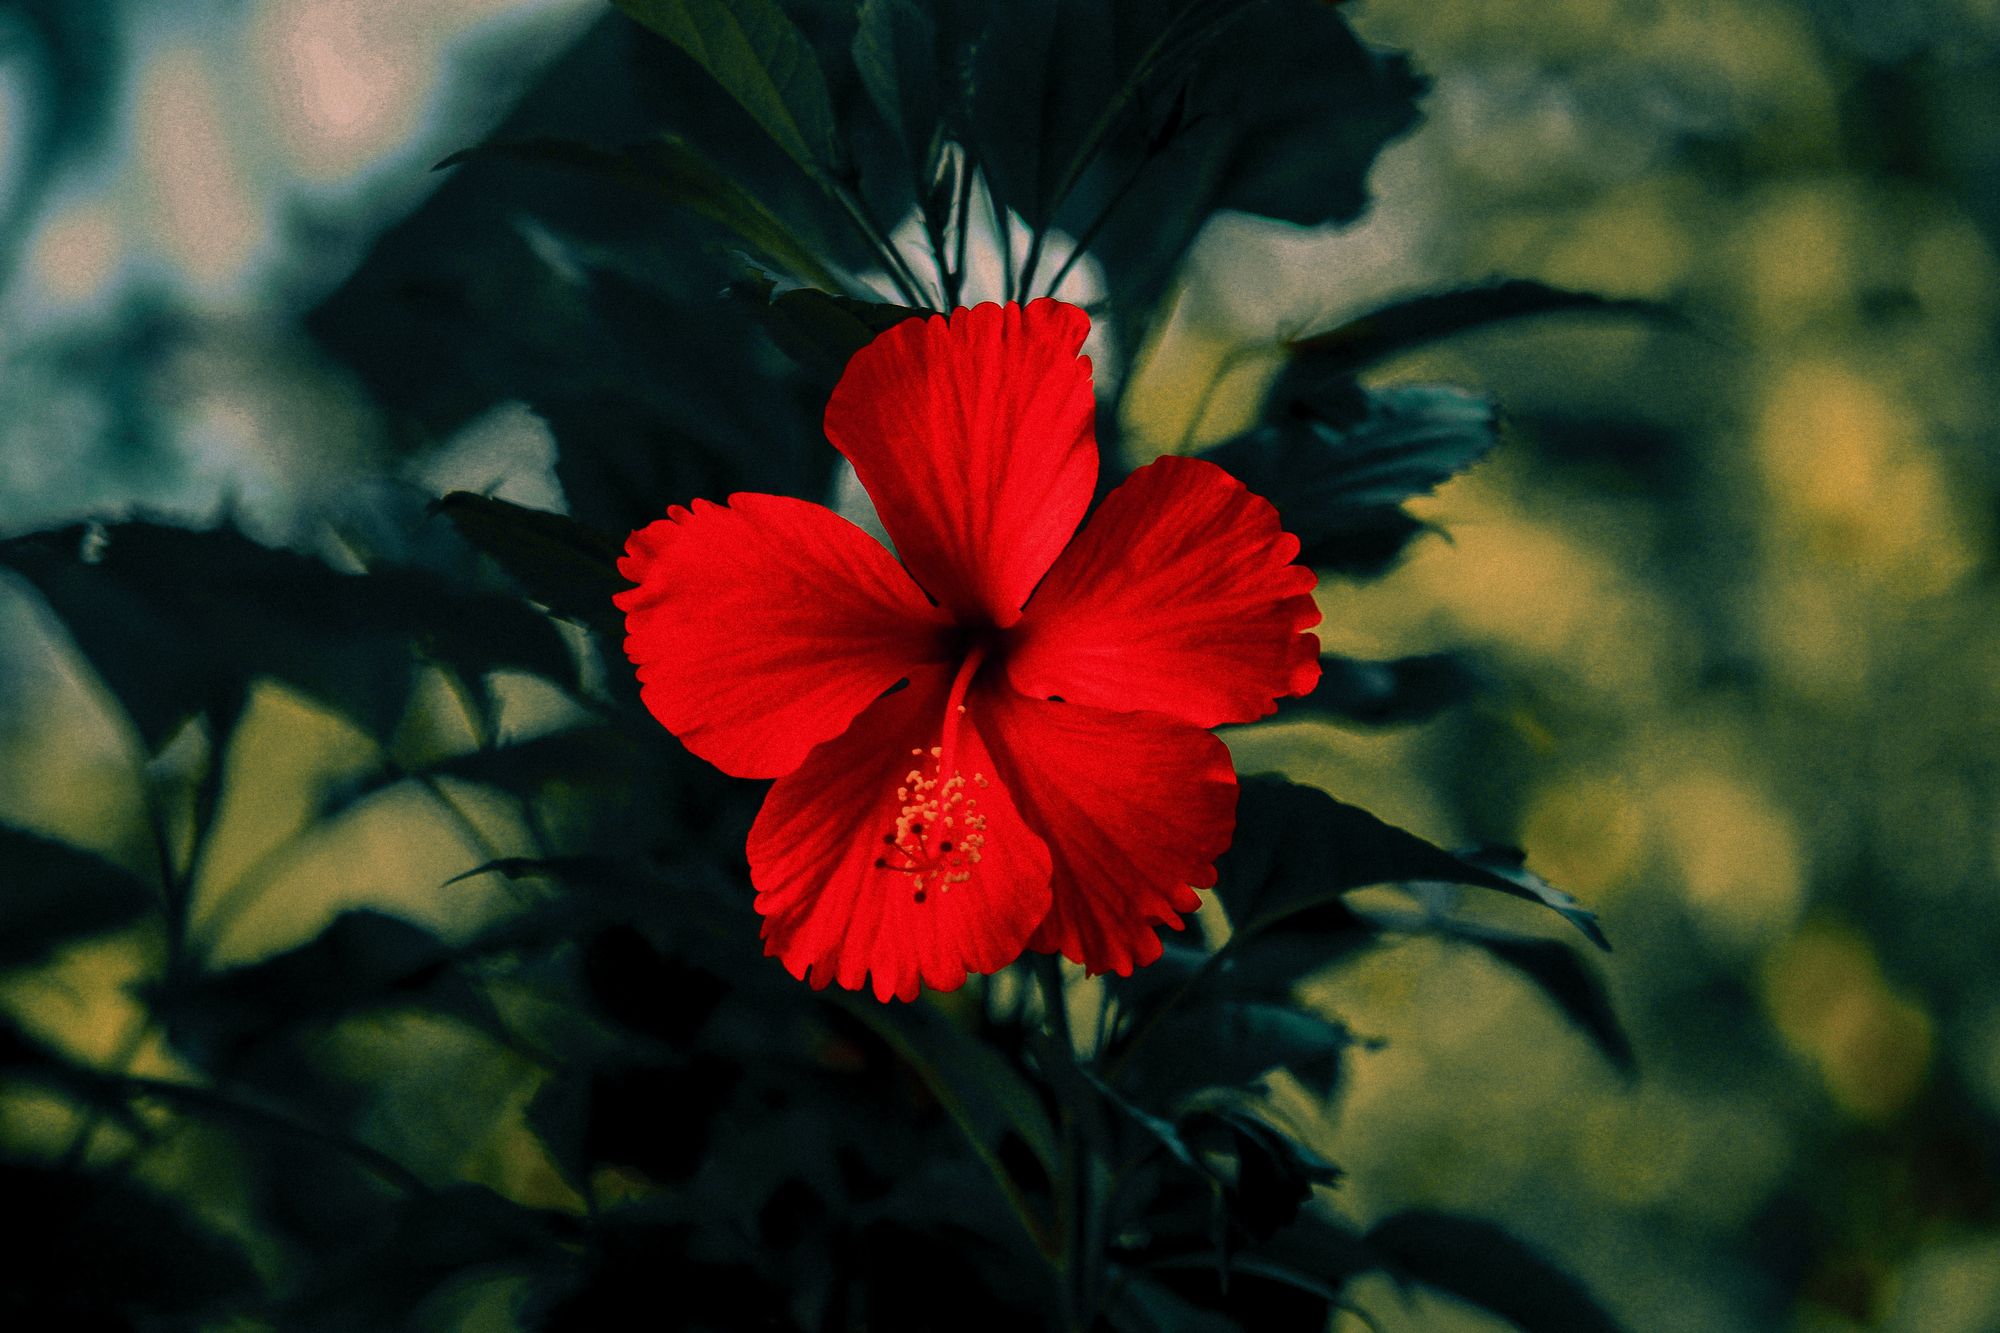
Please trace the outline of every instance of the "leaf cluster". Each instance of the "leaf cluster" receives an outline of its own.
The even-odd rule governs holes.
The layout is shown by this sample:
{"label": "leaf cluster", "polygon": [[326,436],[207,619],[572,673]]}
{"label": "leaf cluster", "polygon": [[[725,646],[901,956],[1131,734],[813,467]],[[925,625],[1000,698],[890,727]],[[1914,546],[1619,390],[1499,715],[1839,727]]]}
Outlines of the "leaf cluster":
{"label": "leaf cluster", "polygon": [[[958,995],[898,1007],[800,987],[761,952],[741,848],[761,792],[692,760],[638,706],[611,601],[621,538],[668,503],[742,489],[824,497],[831,467],[817,415],[849,355],[883,327],[966,294],[978,236],[1005,260],[1004,288],[1024,299],[1061,285],[1060,238],[1094,259],[1128,370],[1201,227],[1228,208],[1310,225],[1352,220],[1375,152],[1414,122],[1421,81],[1317,0],[796,0],[620,0],[509,118],[310,316],[310,329],[365,385],[395,441],[418,449],[500,402],[526,402],[555,434],[566,514],[460,491],[406,521],[425,535],[395,560],[346,541],[322,555],[138,518],[0,542],[0,565],[39,595],[128,724],[147,827],[128,858],[0,827],[0,971],[24,972],[111,938],[137,943],[147,969],[134,994],[168,1075],[84,1060],[24,1021],[0,1029],[0,1093],[55,1099],[72,1118],[63,1150],[0,1167],[45,1226],[32,1271],[0,1288],[0,1312],[83,1327],[443,1328],[490,1296],[524,1329],[620,1327],[633,1307],[671,1305],[675,1327],[951,1327],[1322,1328],[1368,1273],[1434,1288],[1534,1331],[1611,1327],[1588,1294],[1491,1222],[1414,1212],[1360,1224],[1334,1209],[1340,1169],[1272,1109],[1274,1081],[1330,1100],[1368,1039],[1297,998],[1299,984],[1361,953],[1427,934],[1485,953],[1538,989],[1617,1068],[1633,1063],[1596,968],[1566,940],[1462,916],[1458,892],[1511,896],[1605,947],[1593,914],[1502,849],[1449,850],[1313,789],[1250,777],[1214,895],[1227,922],[1211,946],[1190,929],[1149,968],[1085,985],[1031,960]],[[1499,440],[1493,401],[1449,386],[1367,386],[1362,372],[1418,342],[1512,316],[1602,308],[1587,297],[1516,283],[1412,299],[1296,340],[1254,424],[1207,454],[1274,502],[1317,569],[1344,578],[1379,575],[1425,530],[1403,505],[1481,459]],[[439,898],[500,887],[511,906],[459,932],[372,907],[336,912],[290,948],[244,963],[214,947],[257,878],[205,894],[260,683],[338,716],[376,747],[370,772],[322,792],[306,838],[391,789],[416,798],[476,854]],[[1304,708],[1371,727],[1423,720],[1480,687],[1478,666],[1440,653],[1383,663],[1334,659]],[[497,681],[524,674],[570,699],[576,720],[553,733],[510,735]],[[519,845],[496,847],[460,799],[469,791],[518,815]],[[456,703],[468,744],[422,744],[438,689]],[[188,1159],[224,1165],[177,1178],[156,1163]],[[1115,406],[1101,430],[1116,474]]]}

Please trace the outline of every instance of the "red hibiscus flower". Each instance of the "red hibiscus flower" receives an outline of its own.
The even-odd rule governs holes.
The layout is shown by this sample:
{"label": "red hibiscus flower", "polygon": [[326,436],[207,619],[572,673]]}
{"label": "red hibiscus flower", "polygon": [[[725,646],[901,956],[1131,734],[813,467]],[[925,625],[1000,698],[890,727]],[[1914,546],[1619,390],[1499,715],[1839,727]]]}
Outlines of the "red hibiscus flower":
{"label": "red hibiscus flower", "polygon": [[632,534],[619,570],[638,586],[619,595],[645,704],[690,750],[733,776],[775,779],[746,847],[767,949],[797,977],[906,999],[1002,968],[1030,948],[1124,975],[1162,953],[1156,926],[1182,927],[1234,833],[1236,782],[1227,750],[1207,728],[1268,716],[1279,697],[1308,692],[1319,676],[1314,579],[1273,507],[1212,463],[1170,456],[1133,472],[1080,528],[1098,476],[1087,318],[1078,308],[1047,299],[911,319],[883,333],[853,358],[829,402],[824,426],[874,501],[897,555],[826,507],[763,493],[693,503]]}

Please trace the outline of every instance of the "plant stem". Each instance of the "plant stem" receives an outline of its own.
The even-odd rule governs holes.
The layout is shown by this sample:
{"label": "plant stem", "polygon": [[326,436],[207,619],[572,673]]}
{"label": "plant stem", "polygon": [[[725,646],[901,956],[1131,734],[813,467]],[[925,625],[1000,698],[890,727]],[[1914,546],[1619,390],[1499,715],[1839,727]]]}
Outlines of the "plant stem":
{"label": "plant stem", "polygon": [[966,273],[968,238],[971,227],[971,194],[974,175],[974,164],[970,151],[961,145],[958,156],[960,175],[954,212],[956,227],[954,261],[949,273],[948,303],[955,308],[962,303]]}
{"label": "plant stem", "polygon": [[927,303],[919,281],[895,247],[849,188],[837,182],[828,181],[826,187],[843,208],[852,223],[883,261],[890,278],[905,301],[914,306],[921,306]]}
{"label": "plant stem", "polygon": [[1078,1102],[1083,1084],[1068,1017],[1065,988],[1057,955],[1037,955],[1034,964],[1043,999],[1047,1034],[1062,1064],[1058,1086],[1062,1109],[1059,1178],[1056,1182],[1059,1252],[1057,1267],[1063,1329],[1078,1333],[1084,1329],[1085,1292],[1089,1279],[1085,1269],[1088,1255],[1091,1163],[1082,1140]]}

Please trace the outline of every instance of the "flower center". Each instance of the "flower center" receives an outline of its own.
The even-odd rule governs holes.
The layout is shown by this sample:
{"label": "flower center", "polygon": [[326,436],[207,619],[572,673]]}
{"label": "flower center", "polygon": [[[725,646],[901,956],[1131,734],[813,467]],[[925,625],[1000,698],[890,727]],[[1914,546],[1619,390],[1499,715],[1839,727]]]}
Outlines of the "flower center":
{"label": "flower center", "polygon": [[973,646],[959,667],[947,697],[938,746],[911,750],[917,762],[895,791],[900,805],[892,830],[882,836],[890,851],[876,859],[875,867],[908,876],[916,903],[925,902],[931,890],[942,892],[969,880],[986,844],[987,817],[979,811],[978,792],[991,784],[981,771],[967,776],[955,766],[959,726],[966,713],[965,700],[970,684],[988,650],[984,643]]}

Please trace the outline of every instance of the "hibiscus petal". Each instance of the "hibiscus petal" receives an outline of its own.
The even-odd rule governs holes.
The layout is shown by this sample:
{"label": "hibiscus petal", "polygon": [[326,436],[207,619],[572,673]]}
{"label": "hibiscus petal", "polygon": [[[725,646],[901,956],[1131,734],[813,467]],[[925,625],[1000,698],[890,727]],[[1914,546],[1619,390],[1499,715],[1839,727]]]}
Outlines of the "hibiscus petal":
{"label": "hibiscus petal", "polygon": [[[971,973],[995,972],[1017,958],[1050,906],[1050,857],[1042,841],[1025,823],[996,772],[975,709],[960,716],[950,764],[964,784],[947,789],[943,809],[917,810],[918,825],[897,820],[939,793],[912,789],[911,772],[935,782],[949,684],[942,670],[924,672],[862,713],[847,733],[818,747],[797,770],[775,782],[750,833],[747,849],[767,953],[779,957],[791,974],[822,988],[832,981],[854,990],[871,980],[877,998],[914,999],[921,985],[952,991]],[[945,863],[933,870],[910,872],[913,835]]]}
{"label": "hibiscus petal", "polygon": [[830,441],[853,463],[904,563],[932,595],[962,616],[1009,626],[1082,519],[1094,488],[1097,470],[1090,362],[1078,354],[1089,329],[1082,310],[1044,297],[1025,306],[989,304],[895,325],[854,356],[829,401],[824,424]]}
{"label": "hibiscus petal", "polygon": [[775,777],[795,769],[816,745],[839,734],[875,699],[923,664],[943,661],[947,617],[931,605],[888,551],[859,528],[820,505],[773,495],[737,494],[724,506],[701,500],[631,534],[619,571],[638,586],[613,598],[627,616],[626,653],[637,666],[643,702],[691,751],[735,777]]}
{"label": "hibiscus petal", "polygon": [[1311,595],[1316,576],[1294,562],[1300,542],[1282,529],[1276,509],[1217,466],[1201,460],[1169,456],[1139,469],[1109,494],[1036,591],[1006,661],[1008,680],[1022,694],[1120,710],[1153,710],[1202,727],[1255,720],[1274,711],[1276,698],[1308,693],[1319,679],[1318,638],[1305,632],[1321,619]]}
{"label": "hibiscus petal", "polygon": [[1058,951],[1092,971],[1124,974],[1161,956],[1162,945],[1155,926],[1184,927],[1182,916],[1200,906],[1194,888],[1214,886],[1214,861],[1228,846],[1234,833],[1237,786],[1228,751],[1213,734],[1158,713],[1120,713],[1073,703],[1037,701],[998,687],[975,692],[974,704],[1003,780],[1030,826],[1040,833],[1052,857],[1052,909],[1029,943],[1034,950]]}

